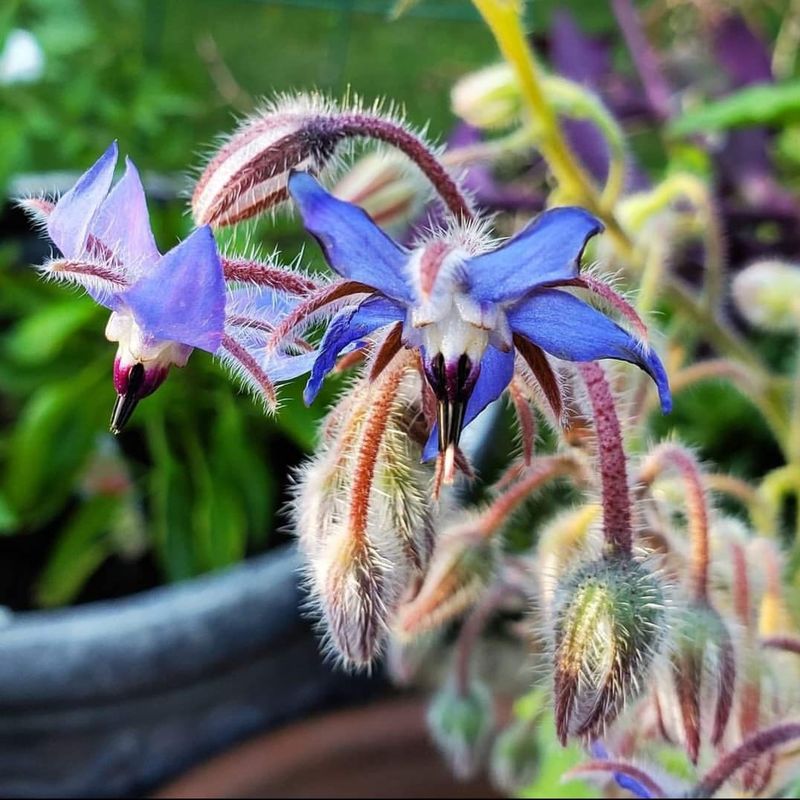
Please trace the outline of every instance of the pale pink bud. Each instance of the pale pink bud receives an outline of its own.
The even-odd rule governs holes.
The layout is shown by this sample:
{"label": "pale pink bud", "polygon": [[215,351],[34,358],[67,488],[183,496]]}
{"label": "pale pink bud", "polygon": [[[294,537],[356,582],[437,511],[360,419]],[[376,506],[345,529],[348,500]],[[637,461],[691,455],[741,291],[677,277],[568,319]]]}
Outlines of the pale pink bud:
{"label": "pale pink bud", "polygon": [[245,121],[210,161],[197,183],[192,198],[192,210],[195,223],[220,227],[251,218],[284,202],[288,198],[287,183],[291,170],[309,171],[317,175],[324,169],[344,136],[336,124],[336,107],[318,95],[302,95],[295,97],[282,97]]}

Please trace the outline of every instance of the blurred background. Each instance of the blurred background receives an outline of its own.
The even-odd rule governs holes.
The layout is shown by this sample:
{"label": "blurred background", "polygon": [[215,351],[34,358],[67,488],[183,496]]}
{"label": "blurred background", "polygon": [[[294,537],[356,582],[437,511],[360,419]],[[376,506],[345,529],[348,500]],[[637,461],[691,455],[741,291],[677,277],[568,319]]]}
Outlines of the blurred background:
{"label": "blurred background", "polygon": [[[140,406],[126,432],[116,439],[106,431],[114,395],[110,376],[114,347],[103,339],[105,312],[86,297],[40,281],[33,267],[51,252],[12,200],[37,192],[64,190],[115,138],[144,174],[157,241],[164,251],[191,229],[184,199],[193,174],[220,134],[275,92],[315,87],[341,97],[350,89],[370,100],[384,96],[402,105],[410,121],[444,142],[457,124],[450,107],[450,88],[461,75],[498,60],[494,43],[466,0],[426,0],[395,21],[388,21],[393,3],[367,0],[4,0],[0,9],[0,604],[11,613],[70,606],[127,596],[230,566],[288,541],[280,511],[292,470],[313,447],[316,423],[337,388],[334,380],[312,410],[300,403],[300,385],[287,387],[282,414],[271,420],[235,388],[210,357],[197,352],[186,370],[174,370],[163,387]],[[725,68],[707,69],[709,51],[700,24],[710,16],[742,15],[766,42],[784,35],[786,15],[800,16],[797,3],[659,0],[640,4],[643,21],[663,54],[668,74],[695,99],[716,95],[734,82]],[[782,461],[776,446],[750,405],[726,385],[710,383],[680,396],[671,419],[658,422],[663,434],[674,428],[706,458],[741,477],[757,477]],[[527,5],[532,37],[547,55],[554,25],[568,14],[582,32],[610,48],[613,86],[627,87],[633,71],[608,3],[538,0]],[[626,125],[633,153],[644,174],[660,174],[679,163],[708,171],[703,150],[665,151],[653,137],[652,121],[632,113]],[[791,189],[797,190],[800,130],[795,118],[770,139],[769,154]],[[266,254],[278,248],[288,261],[306,241],[294,220],[280,215],[275,224],[254,229],[253,238]],[[791,356],[785,338],[764,335],[756,342],[777,369]],[[760,217],[758,234],[766,252],[791,250],[782,233]],[[782,80],[797,74],[791,55]],[[733,249],[747,244],[731,235]]]}

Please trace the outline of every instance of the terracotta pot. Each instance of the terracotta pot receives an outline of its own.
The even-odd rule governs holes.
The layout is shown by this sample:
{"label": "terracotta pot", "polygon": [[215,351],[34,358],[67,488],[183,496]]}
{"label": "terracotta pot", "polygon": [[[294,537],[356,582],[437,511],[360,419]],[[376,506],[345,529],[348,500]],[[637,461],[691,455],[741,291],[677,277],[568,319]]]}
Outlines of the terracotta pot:
{"label": "terracotta pot", "polygon": [[484,778],[463,783],[456,780],[431,742],[425,724],[425,699],[406,696],[376,701],[364,707],[327,713],[254,738],[192,770],[157,793],[158,798],[223,798],[227,797],[312,798],[473,798],[498,796]]}

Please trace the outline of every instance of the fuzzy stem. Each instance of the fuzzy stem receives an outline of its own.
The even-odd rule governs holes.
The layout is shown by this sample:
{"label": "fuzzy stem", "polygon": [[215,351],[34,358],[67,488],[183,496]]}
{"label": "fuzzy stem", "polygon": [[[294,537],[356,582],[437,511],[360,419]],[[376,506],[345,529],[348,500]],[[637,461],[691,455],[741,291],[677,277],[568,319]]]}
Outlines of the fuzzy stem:
{"label": "fuzzy stem", "polygon": [[502,583],[493,586],[483,598],[472,610],[462,625],[458,635],[455,652],[454,675],[456,692],[462,697],[468,696],[471,682],[471,657],[475,647],[492,616],[509,592],[509,587]]}
{"label": "fuzzy stem", "polygon": [[250,283],[297,295],[306,295],[321,288],[318,284],[305,276],[271,265],[239,258],[222,258],[223,275],[227,281]]}
{"label": "fuzzy stem", "polygon": [[648,458],[642,471],[642,479],[651,484],[657,473],[662,471],[668,466],[672,466],[678,470],[686,486],[686,506],[690,538],[692,546],[690,583],[694,600],[703,603],[708,602],[708,576],[710,556],[708,524],[708,505],[700,469],[694,457],[685,449],[678,444],[666,443],[657,447]]}
{"label": "fuzzy stem", "polygon": [[613,553],[630,554],[632,549],[631,501],[628,483],[626,457],[623,447],[620,425],[611,391],[602,368],[593,362],[578,365],[589,395],[593,412],[597,441],[597,446],[602,485],[603,525],[606,547]]}
{"label": "fuzzy stem", "polygon": [[473,218],[474,213],[470,203],[455,181],[449,174],[439,159],[422,140],[395,122],[373,114],[355,112],[343,115],[338,120],[337,128],[345,136],[364,137],[381,141],[398,149],[411,159],[428,178],[453,215],[468,221]]}
{"label": "fuzzy stem", "polygon": [[778,747],[800,737],[800,723],[791,722],[773,726],[749,737],[736,748],[721,758],[718,762],[692,790],[688,796],[694,798],[712,798],[726,782],[740,769],[758,757],[773,750]]}
{"label": "fuzzy stem", "polygon": [[222,341],[222,347],[230,353],[254,379],[258,384],[269,407],[275,409],[277,405],[277,399],[274,386],[255,358],[229,334],[224,334]]}
{"label": "fuzzy stem", "polygon": [[391,415],[391,410],[406,370],[406,365],[397,364],[394,368],[385,372],[380,382],[374,385],[375,394],[370,405],[369,417],[366,421],[361,437],[360,448],[355,467],[351,491],[349,530],[354,540],[360,543],[364,541],[367,531],[372,483],[380,449]]}
{"label": "fuzzy stem", "polygon": [[569,456],[554,456],[537,459],[526,472],[527,474],[499,497],[485,510],[479,519],[477,529],[481,537],[488,539],[497,532],[510,515],[536,490],[543,484],[551,479],[576,473],[576,462]]}
{"label": "fuzzy stem", "polygon": [[670,89],[661,71],[658,58],[643,31],[635,9],[629,0],[612,0],[613,11],[637,70],[649,105],[659,121],[666,121],[671,116]]}
{"label": "fuzzy stem", "polygon": [[772,636],[766,637],[761,640],[764,647],[785,651],[800,655],[800,637],[794,636]]}

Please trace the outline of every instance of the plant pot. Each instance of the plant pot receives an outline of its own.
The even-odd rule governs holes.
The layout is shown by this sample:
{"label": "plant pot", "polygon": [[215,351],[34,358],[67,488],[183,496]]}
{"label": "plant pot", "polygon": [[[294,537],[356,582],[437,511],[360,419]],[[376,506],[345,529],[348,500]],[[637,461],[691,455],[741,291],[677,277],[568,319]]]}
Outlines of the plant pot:
{"label": "plant pot", "polygon": [[254,738],[194,769],[156,794],[158,798],[188,798],[192,797],[351,798],[470,798],[499,796],[483,778],[463,782],[456,779],[432,744],[425,725],[426,702],[418,697],[382,698],[362,708],[334,711]]}
{"label": "plant pot", "polygon": [[386,688],[382,679],[349,676],[324,662],[309,621],[301,617],[297,572],[300,558],[293,547],[283,547],[226,571],[121,599],[54,611],[8,614],[0,629],[0,795],[17,797],[133,795],[149,792],[193,765],[220,752],[244,738],[332,706],[362,701]]}

